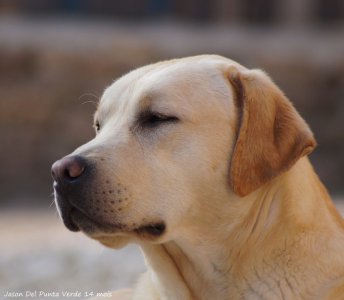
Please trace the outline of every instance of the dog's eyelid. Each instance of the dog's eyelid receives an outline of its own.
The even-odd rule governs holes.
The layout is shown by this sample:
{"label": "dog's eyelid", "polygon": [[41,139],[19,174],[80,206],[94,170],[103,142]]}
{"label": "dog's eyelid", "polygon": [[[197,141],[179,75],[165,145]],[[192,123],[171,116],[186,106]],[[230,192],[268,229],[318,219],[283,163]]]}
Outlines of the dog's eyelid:
{"label": "dog's eyelid", "polygon": [[180,119],[176,116],[172,114],[159,112],[157,111],[148,111],[144,113],[143,113],[141,117],[146,120],[153,117],[154,118],[158,118],[162,120],[170,120],[170,121],[174,120],[176,121]]}
{"label": "dog's eyelid", "polygon": [[142,128],[152,128],[157,127],[165,123],[174,123],[179,121],[180,120],[177,116],[170,114],[160,112],[151,110],[148,110],[141,112],[137,120],[137,125],[138,125]]}

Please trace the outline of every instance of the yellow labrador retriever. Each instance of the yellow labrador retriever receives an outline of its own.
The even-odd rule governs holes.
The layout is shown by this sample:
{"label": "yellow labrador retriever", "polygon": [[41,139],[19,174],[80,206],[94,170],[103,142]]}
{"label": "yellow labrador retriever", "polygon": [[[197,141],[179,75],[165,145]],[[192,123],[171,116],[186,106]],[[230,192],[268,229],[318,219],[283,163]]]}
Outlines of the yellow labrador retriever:
{"label": "yellow labrador retriever", "polygon": [[344,223],[331,201],[326,190],[315,173],[307,157],[316,145],[312,132],[290,102],[265,73],[259,70],[250,70],[231,60],[219,56],[205,55],[162,62],[137,69],[119,79],[104,91],[95,116],[96,137],[53,165],[52,170],[57,207],[66,227],[73,231],[80,230],[90,237],[109,247],[120,248],[131,242],[139,244],[143,251],[148,269],[134,289],[115,292],[112,299],[154,300],[159,299],[187,300],[292,299],[297,300],[344,299]]}

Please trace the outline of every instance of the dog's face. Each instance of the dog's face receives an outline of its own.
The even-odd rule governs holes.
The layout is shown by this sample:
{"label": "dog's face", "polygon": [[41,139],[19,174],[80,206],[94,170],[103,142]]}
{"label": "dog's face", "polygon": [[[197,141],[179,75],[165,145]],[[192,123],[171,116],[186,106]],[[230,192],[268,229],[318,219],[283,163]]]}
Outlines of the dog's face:
{"label": "dog's face", "polygon": [[[238,84],[238,77],[233,76],[233,65],[236,72],[246,72],[243,67],[227,59],[210,56],[197,57],[160,63],[138,69],[119,79],[104,92],[95,115],[96,136],[93,140],[75,150],[72,154],[55,163],[52,170],[54,179],[55,197],[60,214],[66,226],[73,231],[79,230],[111,247],[119,247],[131,240],[162,242],[176,237],[181,228],[193,223],[214,206],[226,200],[233,190],[240,194],[241,189],[236,181],[241,169],[246,167],[244,162],[234,169],[228,166],[237,164],[232,159],[236,148],[241,147],[239,130],[245,120],[245,115],[240,112],[243,108],[238,99],[242,85]],[[246,182],[244,189],[251,184]],[[253,182],[253,189],[257,188]]]}
{"label": "dog's face", "polygon": [[146,239],[169,238],[177,227],[186,221],[189,215],[194,213],[198,209],[196,203],[207,202],[215,192],[219,195],[230,188],[225,183],[227,177],[231,146],[234,137],[236,124],[236,109],[233,102],[233,94],[228,80],[220,68],[214,62],[200,59],[161,63],[136,70],[119,79],[105,91],[95,115],[96,137],[88,143],[75,150],[67,164],[58,162],[55,173],[72,171],[81,164],[82,174],[74,178],[68,174],[61,175],[62,179],[56,173],[55,194],[60,213],[68,228],[76,230],[80,229],[91,236],[102,240],[106,240],[113,244],[116,236],[117,241],[135,237]]}

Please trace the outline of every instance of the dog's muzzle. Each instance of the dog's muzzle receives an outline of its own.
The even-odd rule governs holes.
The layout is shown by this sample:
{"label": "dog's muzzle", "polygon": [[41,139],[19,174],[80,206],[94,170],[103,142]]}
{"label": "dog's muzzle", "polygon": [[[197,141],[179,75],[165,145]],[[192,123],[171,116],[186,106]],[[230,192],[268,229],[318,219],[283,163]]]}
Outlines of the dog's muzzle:
{"label": "dog's muzzle", "polygon": [[71,218],[71,214],[74,209],[77,209],[84,213],[86,213],[81,201],[78,199],[82,199],[84,193],[84,187],[90,176],[91,170],[91,165],[85,158],[75,155],[73,156],[67,156],[55,162],[52,166],[51,172],[54,180],[54,187],[56,203],[64,223],[67,228],[72,231],[79,231],[79,229],[73,222]]}

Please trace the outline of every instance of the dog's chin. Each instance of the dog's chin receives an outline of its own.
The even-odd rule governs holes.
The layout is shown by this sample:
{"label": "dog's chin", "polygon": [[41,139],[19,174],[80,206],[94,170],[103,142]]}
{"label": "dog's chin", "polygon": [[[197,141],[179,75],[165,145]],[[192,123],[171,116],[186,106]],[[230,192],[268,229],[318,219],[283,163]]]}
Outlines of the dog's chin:
{"label": "dog's chin", "polygon": [[124,247],[129,244],[131,240],[129,236],[124,236],[116,235],[110,236],[112,235],[102,235],[104,236],[98,235],[100,236],[93,236],[92,238],[98,241],[105,246],[114,249],[120,249]]}

